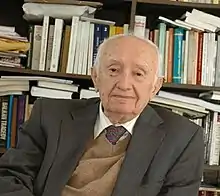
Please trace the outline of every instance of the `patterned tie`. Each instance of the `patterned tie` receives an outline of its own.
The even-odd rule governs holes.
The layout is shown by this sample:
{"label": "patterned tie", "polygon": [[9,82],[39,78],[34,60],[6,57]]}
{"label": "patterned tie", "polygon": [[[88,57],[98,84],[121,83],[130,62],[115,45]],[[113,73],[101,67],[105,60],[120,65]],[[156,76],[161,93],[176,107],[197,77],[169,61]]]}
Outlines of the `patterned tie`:
{"label": "patterned tie", "polygon": [[115,145],[117,142],[124,134],[127,130],[122,126],[118,126],[110,125],[110,126],[106,128],[106,133],[105,135],[109,142],[113,144],[111,145]]}

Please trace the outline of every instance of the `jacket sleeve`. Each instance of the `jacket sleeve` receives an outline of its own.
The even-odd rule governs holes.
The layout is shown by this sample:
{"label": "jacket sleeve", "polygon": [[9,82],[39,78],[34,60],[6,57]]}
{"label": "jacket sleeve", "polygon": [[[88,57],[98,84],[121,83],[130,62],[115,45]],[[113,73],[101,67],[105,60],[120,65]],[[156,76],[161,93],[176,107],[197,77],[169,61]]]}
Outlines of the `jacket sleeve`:
{"label": "jacket sleeve", "polygon": [[203,129],[199,128],[187,146],[184,151],[174,165],[170,170],[168,173],[163,186],[159,195],[157,196],[190,196],[194,196],[198,195],[198,191],[200,186],[201,178],[203,172],[204,158],[204,150]]}
{"label": "jacket sleeve", "polygon": [[31,115],[28,121],[24,123],[17,133],[18,139],[16,148],[12,148],[7,151],[0,159],[0,196],[33,196],[33,184],[41,164],[44,154],[45,147],[46,141],[46,137],[41,127],[41,100],[37,100],[34,105]]}

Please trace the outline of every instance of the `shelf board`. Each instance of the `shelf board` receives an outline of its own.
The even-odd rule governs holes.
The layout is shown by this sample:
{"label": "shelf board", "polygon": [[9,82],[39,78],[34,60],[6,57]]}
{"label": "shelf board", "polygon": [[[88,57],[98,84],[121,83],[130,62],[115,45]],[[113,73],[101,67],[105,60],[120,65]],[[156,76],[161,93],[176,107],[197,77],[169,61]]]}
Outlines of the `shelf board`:
{"label": "shelf board", "polygon": [[220,165],[204,165],[204,170],[213,171],[220,171]]}
{"label": "shelf board", "polygon": [[220,91],[220,87],[208,86],[197,85],[189,84],[182,84],[168,83],[164,83],[163,85],[163,89],[178,90],[182,91],[181,90],[189,92],[189,91],[193,92],[197,92],[200,93],[198,92],[214,91]]}
{"label": "shelf board", "polygon": [[28,75],[36,76],[49,77],[53,77],[67,79],[91,79],[91,77],[86,75],[69,74],[57,72],[40,71],[36,70],[27,69],[21,68],[8,67],[0,66],[0,72],[14,73]]}
{"label": "shelf board", "polygon": [[[27,69],[21,68],[17,68],[0,66],[0,75],[20,75],[25,76],[23,75],[30,76],[36,76],[49,77],[65,79],[74,81],[74,83],[81,83],[81,82],[87,85],[93,86],[92,79],[91,81],[91,76],[85,75],[69,74],[57,72],[40,71],[36,70]],[[184,84],[164,83],[162,89],[164,90],[175,91],[192,92],[201,93],[199,92],[214,91],[220,91],[220,87],[207,86]]]}
{"label": "shelf board", "polygon": [[220,193],[220,189],[218,188],[214,188],[204,187],[200,187],[199,190],[202,191],[207,191],[211,192]]}
{"label": "shelf board", "polygon": [[171,6],[186,7],[199,8],[216,9],[220,9],[220,4],[214,4],[202,3],[198,3],[182,2],[166,0],[137,0],[137,2],[142,3],[158,5],[167,5]]}

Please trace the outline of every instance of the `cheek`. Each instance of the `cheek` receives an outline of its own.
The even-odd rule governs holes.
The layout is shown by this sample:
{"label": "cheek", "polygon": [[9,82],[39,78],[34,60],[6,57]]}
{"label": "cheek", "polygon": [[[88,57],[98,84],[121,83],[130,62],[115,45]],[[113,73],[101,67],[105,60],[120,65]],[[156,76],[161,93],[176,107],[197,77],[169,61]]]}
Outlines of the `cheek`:
{"label": "cheek", "polygon": [[102,101],[107,101],[108,98],[110,93],[111,93],[112,89],[112,85],[110,85],[106,82],[103,82],[102,85],[101,87],[100,85],[99,94],[101,98],[102,99],[104,100]]}
{"label": "cheek", "polygon": [[151,86],[149,86],[143,85],[145,86],[141,86],[136,92],[136,93],[138,97],[138,103],[136,104],[141,105],[146,105],[144,104],[148,103],[149,100],[152,95],[152,91],[153,91]]}

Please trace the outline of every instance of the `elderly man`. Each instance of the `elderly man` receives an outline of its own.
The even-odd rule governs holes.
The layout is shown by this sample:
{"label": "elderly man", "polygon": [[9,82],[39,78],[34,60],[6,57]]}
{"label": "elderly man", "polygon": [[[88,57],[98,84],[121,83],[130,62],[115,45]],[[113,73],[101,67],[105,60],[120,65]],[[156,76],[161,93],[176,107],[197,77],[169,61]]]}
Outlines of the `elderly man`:
{"label": "elderly man", "polygon": [[9,149],[0,160],[0,196],[7,196],[143,196],[197,196],[203,167],[203,134],[201,128],[188,120],[163,108],[148,105],[149,100],[151,100],[159,90],[162,84],[162,78],[158,77],[159,52],[156,46],[150,42],[130,35],[116,36],[107,40],[100,46],[96,62],[92,71],[92,77],[95,87],[100,94],[100,100],[96,98],[85,100],[60,100],[40,99],[36,102],[29,120],[23,126],[19,132],[18,143],[16,149]]}

